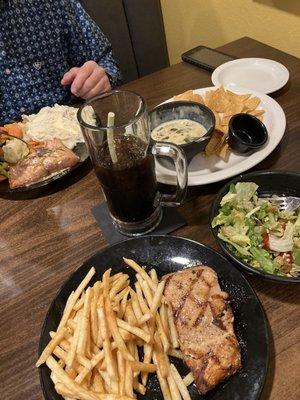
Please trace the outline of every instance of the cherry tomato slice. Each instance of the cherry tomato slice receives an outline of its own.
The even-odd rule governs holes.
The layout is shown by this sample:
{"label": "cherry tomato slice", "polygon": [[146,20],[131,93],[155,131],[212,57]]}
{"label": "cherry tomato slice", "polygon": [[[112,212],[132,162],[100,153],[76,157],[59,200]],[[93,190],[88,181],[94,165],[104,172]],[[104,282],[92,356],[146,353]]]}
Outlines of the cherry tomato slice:
{"label": "cherry tomato slice", "polygon": [[270,250],[269,239],[269,235],[268,233],[264,233],[262,236],[262,239],[263,247],[267,249],[268,250]]}

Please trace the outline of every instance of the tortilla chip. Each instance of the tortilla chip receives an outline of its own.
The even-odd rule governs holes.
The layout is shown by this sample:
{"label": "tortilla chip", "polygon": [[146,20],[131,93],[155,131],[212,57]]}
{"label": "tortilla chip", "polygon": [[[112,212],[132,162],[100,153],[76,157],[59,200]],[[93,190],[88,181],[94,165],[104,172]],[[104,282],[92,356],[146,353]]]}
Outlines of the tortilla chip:
{"label": "tortilla chip", "polygon": [[260,109],[256,109],[254,110],[250,110],[249,113],[250,114],[254,116],[262,116],[265,112],[265,110]]}
{"label": "tortilla chip", "polygon": [[232,116],[230,115],[224,115],[221,121],[221,125],[228,125],[230,120]]}
{"label": "tortilla chip", "polygon": [[218,152],[217,155],[222,159],[225,161],[228,159],[229,153],[229,147],[228,143],[225,143]]}
{"label": "tortilla chip", "polygon": [[218,113],[213,110],[211,110],[213,113],[215,117],[215,126],[220,125],[221,125],[221,119]]}
{"label": "tortilla chip", "polygon": [[215,129],[225,134],[229,133],[228,132],[228,125],[217,125],[216,124]]}
{"label": "tortilla chip", "polygon": [[197,102],[203,104],[204,104],[204,100],[201,95],[194,93],[193,90],[189,90],[181,94],[174,96],[174,101],[182,101],[180,100],[186,101],[190,101]]}
{"label": "tortilla chip", "polygon": [[244,102],[248,99],[250,98],[251,94],[238,94],[231,91],[227,89],[226,91],[227,93],[227,98],[230,102],[233,99],[234,102],[237,99],[239,99],[239,101]]}
{"label": "tortilla chip", "polygon": [[250,98],[244,102],[244,109],[247,110],[253,110],[257,108],[261,101],[258,97],[252,97]]}
{"label": "tortilla chip", "polygon": [[217,154],[226,140],[227,136],[227,135],[222,132],[218,130],[214,130],[214,131],[210,139],[210,140],[206,146],[205,151],[206,156],[210,156],[214,154]]}
{"label": "tortilla chip", "polygon": [[233,102],[229,103],[228,107],[225,108],[224,111],[225,116],[232,116],[236,114],[241,113],[244,107],[244,104],[240,101],[235,101],[237,102]]}

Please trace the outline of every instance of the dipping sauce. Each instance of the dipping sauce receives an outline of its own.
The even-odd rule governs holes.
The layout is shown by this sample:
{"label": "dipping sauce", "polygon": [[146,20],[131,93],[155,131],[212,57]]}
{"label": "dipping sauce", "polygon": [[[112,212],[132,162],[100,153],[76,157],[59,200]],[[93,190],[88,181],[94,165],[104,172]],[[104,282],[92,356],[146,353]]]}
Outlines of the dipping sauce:
{"label": "dipping sauce", "polygon": [[178,119],[176,120],[168,121],[159,125],[155,128],[153,130],[151,134],[152,139],[156,141],[169,142],[179,145],[186,144],[197,140],[206,134],[207,130],[203,125],[195,121],[187,119]]}

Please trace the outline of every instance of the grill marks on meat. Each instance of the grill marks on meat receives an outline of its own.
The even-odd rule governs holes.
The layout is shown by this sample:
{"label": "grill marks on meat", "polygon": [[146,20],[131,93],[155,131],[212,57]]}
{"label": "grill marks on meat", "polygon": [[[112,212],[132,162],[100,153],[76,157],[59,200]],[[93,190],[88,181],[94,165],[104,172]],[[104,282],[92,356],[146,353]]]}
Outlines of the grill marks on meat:
{"label": "grill marks on meat", "polygon": [[233,314],[228,302],[228,293],[221,291],[215,271],[208,267],[198,266],[167,275],[163,278],[166,282],[164,295],[173,313],[181,350],[186,357],[186,362],[194,376],[196,385],[200,394],[204,394],[223,380],[236,372],[241,366],[241,361],[239,345],[233,329]]}
{"label": "grill marks on meat", "polygon": [[58,139],[54,138],[46,141],[37,146],[30,147],[30,152],[28,156],[17,163],[17,164],[10,166],[9,173],[9,184],[11,188],[14,188],[38,182],[46,178],[50,175],[71,167],[78,163],[80,161],[79,157],[70,150],[64,146],[62,142]]}

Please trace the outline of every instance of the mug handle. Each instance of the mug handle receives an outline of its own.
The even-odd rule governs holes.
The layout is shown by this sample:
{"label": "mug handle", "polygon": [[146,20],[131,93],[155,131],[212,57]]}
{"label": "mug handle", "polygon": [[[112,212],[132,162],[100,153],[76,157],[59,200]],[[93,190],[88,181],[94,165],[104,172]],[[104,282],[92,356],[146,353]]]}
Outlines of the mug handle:
{"label": "mug handle", "polygon": [[180,205],[183,201],[186,195],[188,183],[188,166],[186,156],[184,152],[181,148],[174,144],[168,143],[162,143],[156,142],[152,149],[152,154],[155,156],[163,156],[171,158],[174,163],[176,171],[177,179],[177,186],[176,193],[171,195],[167,194],[161,194],[161,204],[169,206],[176,206]]}

